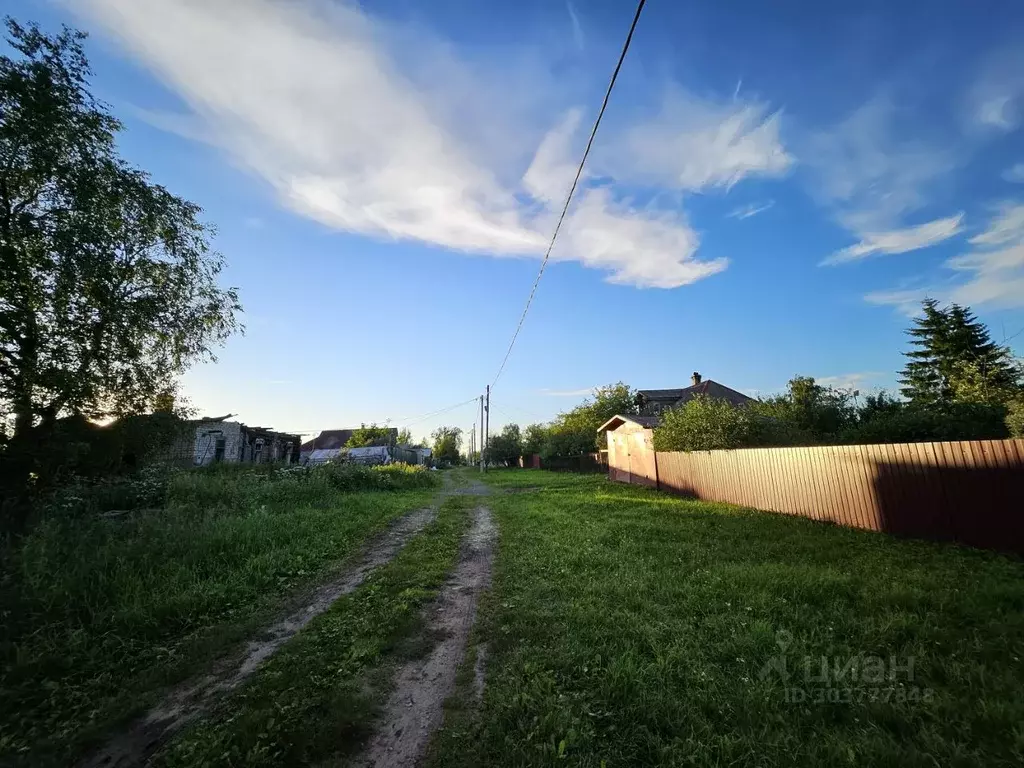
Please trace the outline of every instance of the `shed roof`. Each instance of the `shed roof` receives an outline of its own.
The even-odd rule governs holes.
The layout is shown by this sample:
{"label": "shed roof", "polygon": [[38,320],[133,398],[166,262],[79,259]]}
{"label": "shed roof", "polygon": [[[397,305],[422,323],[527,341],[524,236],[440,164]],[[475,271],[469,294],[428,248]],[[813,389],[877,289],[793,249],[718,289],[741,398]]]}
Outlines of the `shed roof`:
{"label": "shed roof", "polygon": [[597,431],[602,432],[610,430],[614,430],[626,423],[634,423],[641,426],[646,429],[651,429],[660,425],[660,417],[656,416],[626,415],[616,415],[600,426]]}

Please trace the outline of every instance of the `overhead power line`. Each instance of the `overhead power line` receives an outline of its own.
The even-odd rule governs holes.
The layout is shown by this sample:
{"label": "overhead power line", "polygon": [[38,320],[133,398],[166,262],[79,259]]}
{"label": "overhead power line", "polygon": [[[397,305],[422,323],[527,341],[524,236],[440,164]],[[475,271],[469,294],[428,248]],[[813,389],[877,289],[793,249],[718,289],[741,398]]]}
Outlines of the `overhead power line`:
{"label": "overhead power line", "polygon": [[455,404],[420,416],[412,417],[394,422],[397,425],[401,425],[405,427],[410,427],[434,416],[440,415],[454,409],[472,402],[476,402],[478,398],[475,396],[464,401]]}
{"label": "overhead power line", "polygon": [[522,327],[560,230],[578,183],[611,94],[627,52],[642,10],[646,0],[639,0],[637,8],[622,49],[614,70],[574,179],[557,222],[550,242],[544,255],[543,260],[516,328],[497,373],[491,385],[493,387],[502,373]]}

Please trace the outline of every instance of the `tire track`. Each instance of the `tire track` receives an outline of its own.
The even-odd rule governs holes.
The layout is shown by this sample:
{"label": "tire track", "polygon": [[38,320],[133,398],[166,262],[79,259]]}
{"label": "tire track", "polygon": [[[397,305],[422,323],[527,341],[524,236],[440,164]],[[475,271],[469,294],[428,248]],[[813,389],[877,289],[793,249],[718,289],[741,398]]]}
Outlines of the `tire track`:
{"label": "tire track", "polygon": [[264,630],[248,642],[244,655],[224,659],[214,665],[213,670],[199,679],[193,678],[178,685],[157,705],[114,737],[100,750],[78,763],[79,768],[125,768],[142,765],[168,739],[195,718],[207,712],[222,696],[238,687],[255,672],[259,665],[317,616],[323,613],[339,598],[352,592],[361,585],[373,570],[391,561],[407,543],[436,517],[437,507],[433,507],[412,511],[398,519],[384,532],[375,537],[366,545],[358,562],[335,579],[317,588],[302,607]]}
{"label": "tire track", "polygon": [[[479,597],[490,585],[497,531],[488,508],[481,506],[475,509],[473,523],[463,541],[457,566],[432,607],[428,620],[427,633],[444,636],[427,658],[408,662],[396,675],[394,690],[385,706],[380,725],[356,765],[377,768],[394,768],[414,766],[422,759],[432,736],[443,721],[443,704],[455,687],[456,676],[465,656],[469,636],[475,620]],[[485,494],[490,489],[478,483],[472,485],[474,494]],[[482,684],[482,668],[478,673]]]}

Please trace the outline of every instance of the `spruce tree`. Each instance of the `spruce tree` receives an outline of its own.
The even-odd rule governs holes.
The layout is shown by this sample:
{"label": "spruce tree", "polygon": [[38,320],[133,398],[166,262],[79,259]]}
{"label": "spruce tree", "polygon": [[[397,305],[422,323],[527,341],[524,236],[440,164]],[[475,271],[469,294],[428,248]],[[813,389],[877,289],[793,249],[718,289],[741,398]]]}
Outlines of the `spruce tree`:
{"label": "spruce tree", "polygon": [[935,299],[926,299],[922,306],[922,315],[914,320],[914,325],[907,332],[911,337],[912,350],[904,353],[909,360],[901,374],[902,394],[915,405],[926,406],[942,405],[957,401],[999,403],[1004,402],[1020,389],[1019,370],[1014,364],[1008,349],[993,342],[988,331],[969,308],[955,304],[941,309]]}
{"label": "spruce tree", "polygon": [[914,320],[914,326],[907,330],[907,334],[912,337],[911,345],[916,348],[903,354],[910,359],[899,377],[902,395],[916,405],[930,405],[952,399],[942,372],[942,360],[948,359],[951,350],[948,331],[948,318],[945,310],[939,308],[936,299],[924,299],[922,310],[922,315]]}

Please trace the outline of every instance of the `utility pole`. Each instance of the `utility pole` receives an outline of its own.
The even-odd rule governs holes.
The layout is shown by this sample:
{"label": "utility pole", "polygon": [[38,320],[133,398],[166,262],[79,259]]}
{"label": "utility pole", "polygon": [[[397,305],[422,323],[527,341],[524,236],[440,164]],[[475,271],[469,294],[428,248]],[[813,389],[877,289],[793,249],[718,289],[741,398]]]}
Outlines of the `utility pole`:
{"label": "utility pole", "polygon": [[489,405],[490,385],[487,385],[486,390],[485,418],[484,435],[484,441],[482,455],[486,452],[489,439]]}
{"label": "utility pole", "polygon": [[[480,397],[480,430],[481,438],[483,438],[484,430],[484,399],[482,395]],[[481,449],[479,454],[480,472],[483,473],[484,469],[483,452]]]}

